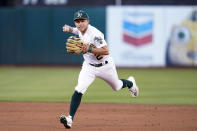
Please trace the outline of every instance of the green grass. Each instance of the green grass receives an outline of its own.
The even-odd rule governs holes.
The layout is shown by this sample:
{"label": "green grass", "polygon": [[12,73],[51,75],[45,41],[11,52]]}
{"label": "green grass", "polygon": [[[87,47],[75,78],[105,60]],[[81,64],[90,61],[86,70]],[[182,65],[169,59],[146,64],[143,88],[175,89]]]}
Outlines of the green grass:
{"label": "green grass", "polygon": [[[139,97],[135,98],[131,98],[128,90],[124,89],[117,92],[113,91],[105,82],[97,78],[94,82],[89,88],[86,93],[83,97],[82,102],[101,103],[119,103],[142,104],[162,104],[185,105],[197,105],[197,69],[118,69],[119,78],[127,78],[131,75],[135,76],[138,85],[140,89]],[[78,75],[80,71],[80,68],[71,68],[39,67],[32,68],[30,67],[23,68],[21,67],[0,67],[0,101],[31,101],[54,102],[69,102],[75,87],[77,83]]]}

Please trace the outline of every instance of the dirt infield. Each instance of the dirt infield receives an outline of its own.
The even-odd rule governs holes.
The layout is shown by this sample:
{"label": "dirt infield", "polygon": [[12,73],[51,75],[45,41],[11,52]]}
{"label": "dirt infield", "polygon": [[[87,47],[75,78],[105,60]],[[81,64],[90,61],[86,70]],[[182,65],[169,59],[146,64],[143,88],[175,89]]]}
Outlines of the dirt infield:
{"label": "dirt infield", "polygon": [[[76,115],[72,130],[73,131],[137,131],[197,131],[197,106],[181,106],[147,105],[119,104],[88,104],[82,103]],[[20,102],[0,102],[0,130],[3,131],[59,131],[69,130],[64,128],[62,124],[59,123],[59,116],[63,113],[68,113],[69,103],[42,103]]]}

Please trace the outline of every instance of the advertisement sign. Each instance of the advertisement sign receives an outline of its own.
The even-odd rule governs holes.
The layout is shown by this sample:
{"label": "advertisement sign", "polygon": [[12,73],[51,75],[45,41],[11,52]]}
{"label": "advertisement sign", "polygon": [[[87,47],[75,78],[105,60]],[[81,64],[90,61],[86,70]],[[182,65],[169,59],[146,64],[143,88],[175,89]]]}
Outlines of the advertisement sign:
{"label": "advertisement sign", "polygon": [[170,65],[185,65],[190,66],[197,65],[197,8],[191,7],[181,7],[165,6],[161,7],[151,6],[128,6],[120,7],[109,6],[107,9],[107,41],[109,46],[110,52],[117,66],[122,67],[162,67]]}
{"label": "advertisement sign", "polygon": [[164,20],[162,16],[163,10],[160,8],[146,7],[134,6],[136,7],[131,6],[121,7],[114,7],[110,6],[112,7],[108,7],[107,14],[107,39],[109,46],[111,54],[117,66],[125,67],[136,66],[165,66],[165,45],[164,38],[162,33],[157,33],[164,31]]}

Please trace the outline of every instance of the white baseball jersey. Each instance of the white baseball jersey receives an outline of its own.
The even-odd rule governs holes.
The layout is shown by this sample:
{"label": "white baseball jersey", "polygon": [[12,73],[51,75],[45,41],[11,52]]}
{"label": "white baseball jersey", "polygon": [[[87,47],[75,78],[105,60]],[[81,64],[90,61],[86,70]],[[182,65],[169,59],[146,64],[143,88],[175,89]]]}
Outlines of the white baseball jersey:
{"label": "white baseball jersey", "polygon": [[[87,44],[91,44],[95,46],[96,48],[100,48],[107,45],[105,40],[104,37],[103,33],[102,33],[97,29],[89,24],[88,27],[88,28],[85,34],[83,36],[81,33],[77,28],[73,28],[73,33],[79,35],[79,37],[83,42]],[[102,56],[103,58],[99,60],[98,59],[94,54],[87,52],[88,53],[83,54],[84,59],[87,63],[91,63],[95,64],[102,63],[106,60],[108,60],[109,56],[110,55],[104,55]]]}
{"label": "white baseball jersey", "polygon": [[[117,90],[116,91],[121,89],[123,84],[121,80],[119,80],[116,69],[115,65],[113,62],[112,58],[108,55],[104,55],[101,57],[97,57],[92,53],[88,53],[90,52],[83,54],[84,59],[84,63],[83,64],[82,69],[79,75],[77,87],[76,85],[75,90],[83,94],[84,94],[89,86],[95,79],[97,77],[101,78],[109,84],[113,90]],[[94,27],[90,25],[88,25],[88,28],[84,35],[81,34],[81,33],[77,28],[73,28],[73,33],[77,35],[79,35],[79,37],[84,43],[93,44],[95,48],[100,48],[107,45],[106,41],[104,39],[104,35],[99,30]],[[100,63],[104,64],[102,66],[98,67],[93,66],[90,64],[102,64]],[[107,60],[107,64],[106,62]]]}

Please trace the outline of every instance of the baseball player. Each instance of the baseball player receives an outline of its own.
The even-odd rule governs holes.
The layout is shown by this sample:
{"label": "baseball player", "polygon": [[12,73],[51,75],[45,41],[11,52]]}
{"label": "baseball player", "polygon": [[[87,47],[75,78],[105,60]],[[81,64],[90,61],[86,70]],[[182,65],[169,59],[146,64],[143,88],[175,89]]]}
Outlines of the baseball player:
{"label": "baseball player", "polygon": [[[114,91],[118,91],[123,88],[127,87],[131,93],[132,98],[133,97],[137,97],[139,92],[139,90],[136,84],[134,77],[129,77],[128,80],[124,79],[119,79],[117,73],[115,65],[112,59],[109,54],[110,53],[106,42],[103,33],[102,33],[97,29],[91,25],[89,23],[89,18],[88,14],[84,11],[82,10],[78,10],[74,15],[74,23],[76,27],[72,27],[68,25],[64,25],[63,28],[63,32],[69,33],[70,32],[74,34],[79,36],[80,40],[82,40],[84,44],[83,45],[81,49],[83,53],[84,61],[78,79],[78,83],[73,94],[71,99],[69,115],[68,116],[62,115],[60,117],[60,121],[65,127],[66,128],[71,128],[73,122],[74,116],[80,104],[83,95],[86,91],[91,83],[95,80],[96,77],[100,78],[107,82]],[[67,51],[69,51],[70,48],[67,48]]]}

